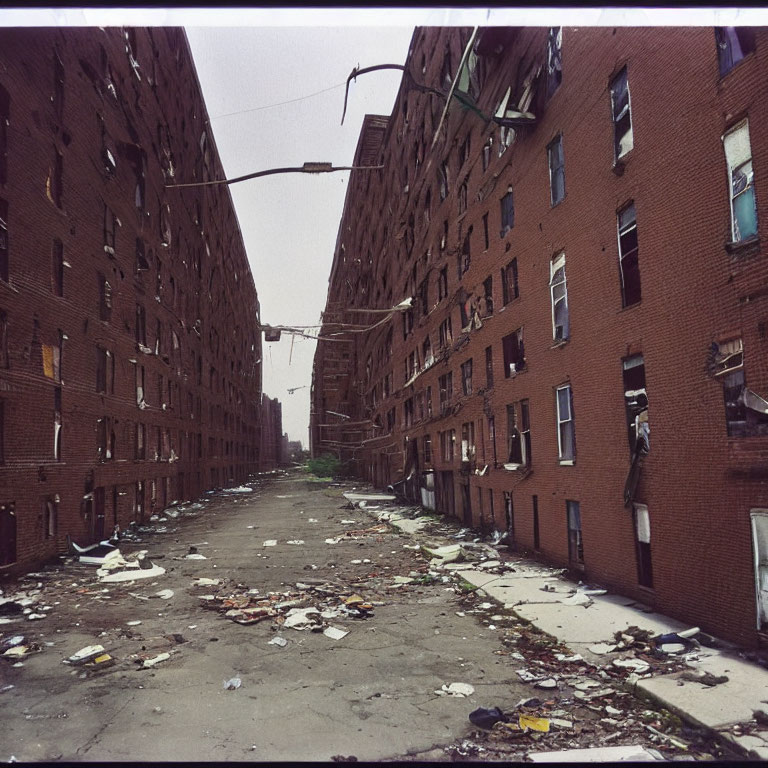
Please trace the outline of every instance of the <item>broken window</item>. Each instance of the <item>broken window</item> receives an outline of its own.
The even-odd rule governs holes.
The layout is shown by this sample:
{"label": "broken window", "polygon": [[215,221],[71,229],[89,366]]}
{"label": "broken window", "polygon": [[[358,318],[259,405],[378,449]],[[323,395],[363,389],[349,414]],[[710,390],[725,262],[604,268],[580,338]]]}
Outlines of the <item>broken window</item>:
{"label": "broken window", "polygon": [[486,171],[490,163],[491,157],[492,155],[493,137],[489,137],[483,147],[482,154],[482,167],[483,171]]}
{"label": "broken window", "polygon": [[503,304],[506,305],[515,299],[519,297],[517,261],[515,257],[506,266],[501,268],[502,296]]}
{"label": "broken window", "polygon": [[513,377],[522,370],[524,369],[526,365],[523,341],[523,330],[520,328],[515,331],[502,338],[502,346],[503,350],[505,378]]}
{"label": "broken window", "polygon": [[501,228],[500,237],[504,237],[514,225],[514,204],[513,191],[511,186],[509,186],[506,194],[502,197],[500,202],[501,210]]}
{"label": "broken window", "polygon": [[45,539],[51,539],[55,538],[57,529],[58,507],[57,497],[53,498],[49,498],[43,500],[43,531]]}
{"label": "broken window", "polygon": [[138,345],[146,347],[146,317],[145,308],[140,304],[136,304],[136,326],[135,330],[136,336],[136,341]]}
{"label": "broken window", "polygon": [[475,425],[473,421],[462,424],[461,457],[461,462],[473,462],[476,456],[475,433]]}
{"label": "broken window", "polygon": [[427,433],[423,438],[423,456],[425,464],[430,464],[432,461],[432,457],[431,436]]}
{"label": "broken window", "polygon": [[447,297],[448,293],[447,274],[447,266],[441,269],[438,274],[438,299],[439,301]]}
{"label": "broken window", "polygon": [[6,200],[0,199],[0,279],[8,283],[9,277],[9,251],[8,228],[8,204]]}
{"label": "broken window", "polygon": [[138,460],[146,459],[146,426],[142,423],[137,423],[136,427],[135,458]]}
{"label": "broken window", "polygon": [[558,430],[558,456],[560,463],[572,463],[575,455],[575,440],[572,407],[572,392],[569,384],[556,388],[556,399]]}
{"label": "broken window", "polygon": [[418,295],[420,303],[422,315],[425,316],[429,313],[429,304],[428,295],[429,281],[425,278],[420,285],[418,291]]}
{"label": "broken window", "polygon": [[405,427],[409,427],[413,425],[414,407],[413,398],[409,398],[404,401],[403,414]]}
{"label": "broken window", "polygon": [[718,53],[719,69],[721,77],[728,73],[734,66],[755,50],[755,29],[750,27],[715,27],[715,34]]}
{"label": "broken window", "polygon": [[8,91],[0,85],[0,185],[7,184],[7,159],[8,137],[8,129],[10,122],[10,97]]}
{"label": "broken window", "polygon": [[0,504],[0,566],[5,566],[15,563],[17,559],[17,519],[15,509],[15,503],[8,503]]}
{"label": "broken window", "polygon": [[732,241],[739,242],[757,235],[757,212],[754,185],[754,179],[748,121],[746,119],[724,135],[723,140],[729,175]]}
{"label": "broken window", "polygon": [[626,66],[624,67],[611,83],[611,98],[614,129],[614,156],[616,162],[633,148],[633,134],[631,122],[630,99]]}
{"label": "broken window", "polygon": [[649,452],[649,431],[648,402],[645,379],[644,360],[643,355],[637,355],[622,361],[623,381],[626,416],[630,451],[632,455],[639,449],[645,453]]}
{"label": "broken window", "polygon": [[550,284],[553,330],[553,340],[558,341],[569,339],[569,314],[567,296],[565,265],[565,256],[562,252],[550,262]]}
{"label": "broken window", "polygon": [[63,183],[63,156],[54,147],[53,156],[53,160],[48,172],[48,176],[46,182],[46,193],[48,197],[56,206],[60,208],[62,203]]}
{"label": "broken window", "polygon": [[465,179],[461,185],[459,189],[458,200],[458,213],[460,214],[464,213],[467,209],[467,179]]}
{"label": "broken window", "polygon": [[138,365],[136,367],[136,402],[139,407],[146,407],[144,392],[145,392],[145,371],[144,366]]}
{"label": "broken window", "polygon": [[412,332],[414,323],[414,317],[413,308],[410,308],[402,313],[403,323],[403,339],[407,338],[408,334]]}
{"label": "broken window", "polygon": [[391,408],[387,413],[387,429],[388,433],[392,433],[394,429],[395,423],[395,408]]}
{"label": "broken window", "polygon": [[450,48],[447,44],[446,49],[446,54],[442,64],[441,73],[441,85],[444,90],[448,91],[451,87],[453,80],[453,75],[451,61],[451,55]]}
{"label": "broken window", "polygon": [[426,388],[425,395],[427,418],[432,418],[432,390],[430,386]]}
{"label": "broken window", "polygon": [[463,239],[461,251],[458,257],[458,276],[460,281],[462,275],[468,270],[471,262],[471,235],[473,230],[473,226],[470,226],[464,239]]}
{"label": "broken window", "polygon": [[551,198],[551,204],[553,207],[564,199],[565,191],[564,160],[562,134],[559,134],[547,147],[550,182]]}
{"label": "broken window", "polygon": [[622,297],[622,306],[627,307],[639,302],[641,298],[641,288],[638,255],[638,241],[635,208],[633,202],[623,209],[617,214],[618,224],[619,257]]}
{"label": "broken window", "polygon": [[146,153],[136,145],[124,145],[125,154],[132,169],[134,177],[134,202],[135,206],[139,211],[143,212],[145,208],[145,188],[146,166]]}
{"label": "broken window", "polygon": [[468,395],[472,394],[472,380],[473,362],[471,358],[461,365],[462,385],[462,390],[464,395]]}
{"label": "broken window", "polygon": [[98,273],[99,300],[99,316],[101,321],[110,321],[112,310],[112,286],[102,273]]}
{"label": "broken window", "polygon": [[648,506],[641,504],[633,504],[635,534],[637,545],[637,558],[638,584],[649,588],[653,588],[653,578],[651,552],[651,533]]}
{"label": "broken window", "polygon": [[507,405],[507,433],[508,455],[507,462],[515,466],[507,468],[514,469],[530,466],[531,460],[531,447],[529,413],[529,403],[527,399],[515,404]]}
{"label": "broken window", "polygon": [[485,350],[486,385],[488,389],[492,388],[494,380],[493,377],[493,361],[492,346],[488,346]]}
{"label": "broken window", "polygon": [[61,442],[62,420],[62,392],[61,387],[54,387],[54,461],[61,461]]}
{"label": "broken window", "polygon": [[439,377],[438,382],[439,386],[440,406],[441,414],[444,414],[450,404],[453,395],[452,372],[449,372]]}
{"label": "broken window", "polygon": [[483,282],[483,292],[478,301],[478,311],[482,319],[492,315],[494,310],[493,297],[493,280],[492,276],[488,276]]}
{"label": "broken window", "polygon": [[470,146],[470,137],[468,134],[464,141],[461,145],[459,149],[459,168],[463,167],[469,156]]}
{"label": "broken window", "polygon": [[746,383],[743,359],[743,341],[739,338],[716,345],[715,356],[715,375],[721,379],[723,385],[727,431],[728,437],[748,437],[768,434],[768,401],[748,388]]}
{"label": "broken window", "polygon": [[484,250],[487,251],[489,247],[489,238],[488,217],[488,213],[485,213],[482,218],[483,223],[484,243]]}
{"label": "broken window", "polygon": [[547,98],[551,97],[560,85],[562,78],[562,27],[550,28],[548,35],[547,52],[547,63],[546,92]]}
{"label": "broken window", "polygon": [[441,349],[451,345],[452,341],[452,336],[451,319],[450,316],[441,322],[439,329],[439,344]]}
{"label": "broken window", "polygon": [[64,266],[63,245],[61,241],[57,238],[53,240],[52,249],[52,287],[54,295],[59,297],[63,296],[64,278]]}
{"label": "broken window", "polygon": [[117,222],[117,218],[110,208],[104,203],[104,223],[103,227],[104,243],[104,250],[111,255],[115,255],[116,230]]}
{"label": "broken window", "polygon": [[437,172],[438,180],[439,193],[441,201],[445,200],[448,194],[449,188],[449,177],[448,168],[446,162],[440,164]]}
{"label": "broken window", "polygon": [[566,500],[569,558],[569,563],[576,565],[583,565],[584,561],[583,545],[580,514],[580,506],[579,502]]}

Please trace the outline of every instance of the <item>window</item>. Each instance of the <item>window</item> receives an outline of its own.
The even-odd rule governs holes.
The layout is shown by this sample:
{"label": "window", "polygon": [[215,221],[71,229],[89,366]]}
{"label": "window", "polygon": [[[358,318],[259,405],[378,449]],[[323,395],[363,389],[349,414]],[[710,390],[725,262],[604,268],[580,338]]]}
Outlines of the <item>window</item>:
{"label": "window", "polygon": [[626,66],[614,79],[611,83],[611,94],[612,112],[614,127],[614,157],[616,162],[633,148],[633,134],[631,122],[630,99]]}
{"label": "window", "polygon": [[619,260],[622,296],[622,306],[626,307],[638,303],[641,299],[641,288],[638,257],[638,241],[635,209],[634,204],[630,204],[618,213]]}
{"label": "window", "polygon": [[546,90],[547,98],[551,97],[555,92],[559,86],[562,80],[562,27],[550,28],[548,36],[547,55]]}
{"label": "window", "polygon": [[395,408],[391,408],[387,413],[387,430],[389,434],[393,431],[395,424]]}
{"label": "window", "polygon": [[445,200],[448,194],[449,184],[449,176],[447,166],[445,162],[443,162],[438,169],[437,176],[438,174],[438,183],[440,199],[441,201]]}
{"label": "window", "polygon": [[136,401],[140,408],[146,407],[144,394],[145,390],[145,371],[144,366],[136,365]]}
{"label": "window", "polygon": [[425,464],[430,464],[432,460],[431,435],[427,434],[423,436],[424,460]]}
{"label": "window", "polygon": [[96,391],[101,393],[110,394],[114,394],[114,378],[115,366],[114,355],[107,349],[97,346],[97,362]]}
{"label": "window", "polygon": [[433,363],[434,359],[432,354],[431,343],[429,336],[427,336],[423,343],[422,348],[423,357],[424,363],[425,368],[429,366]]}
{"label": "window", "polygon": [[637,546],[637,558],[638,584],[649,588],[653,588],[653,578],[651,554],[651,533],[648,506],[641,504],[633,504],[634,523]]}
{"label": "window", "polygon": [[143,305],[137,304],[136,307],[136,340],[137,344],[146,347],[146,314]]}
{"label": "window", "polygon": [[12,502],[0,504],[0,566],[9,565],[15,563],[17,559],[16,548],[17,519],[15,509],[15,504]]}
{"label": "window", "polygon": [[567,521],[569,556],[569,562],[574,565],[583,565],[584,561],[583,545],[581,527],[580,510],[580,506],[579,502],[573,501],[566,501]]}
{"label": "window", "polygon": [[[111,209],[104,203],[104,250],[114,256],[115,250],[117,218]],[[137,242],[137,272],[139,268],[138,263],[138,239]],[[142,245],[142,257],[143,255],[143,243]]]}
{"label": "window", "polygon": [[493,299],[493,276],[488,276],[483,282],[483,293],[479,300],[479,312],[482,319],[492,315],[494,310]]}
{"label": "window", "polygon": [[62,62],[57,53],[54,51],[54,94],[52,99],[55,117],[59,120],[63,120],[64,93],[64,67]]}
{"label": "window", "polygon": [[501,199],[501,228],[500,237],[504,237],[514,225],[514,201],[512,187],[509,186],[506,194]]}
{"label": "window", "polygon": [[45,540],[55,538],[57,529],[58,507],[58,503],[55,498],[48,498],[43,501],[43,532]]}
{"label": "window", "polygon": [[731,222],[732,242],[740,242],[758,234],[757,217],[752,160],[748,121],[745,120],[723,136],[724,147],[729,175]]}
{"label": "window", "polygon": [[755,51],[755,36],[754,29],[749,27],[715,27],[715,33],[719,64],[719,69],[721,77],[728,73],[731,69],[749,54]]}
{"label": "window", "polygon": [[522,400],[516,404],[507,405],[507,438],[508,456],[507,461],[511,469],[529,466],[531,462],[531,447],[529,413],[529,400]]}
{"label": "window", "polygon": [[0,279],[8,283],[9,277],[9,252],[8,229],[8,202],[0,198]]}
{"label": "window", "polygon": [[442,458],[444,462],[449,463],[453,461],[454,456],[455,434],[455,430],[451,430],[440,433]]}
{"label": "window", "polygon": [[413,425],[414,417],[414,405],[413,398],[409,398],[404,401],[403,413],[404,425],[406,427],[410,427]]}
{"label": "window", "polygon": [[482,165],[483,171],[486,171],[490,163],[491,157],[492,155],[493,137],[489,137],[483,147],[482,154]]}
{"label": "window", "polygon": [[10,120],[10,97],[6,89],[0,86],[0,184],[7,184],[7,160],[8,138],[8,128]]}
{"label": "window", "polygon": [[474,422],[462,423],[461,457],[461,462],[474,462],[476,454],[475,437],[475,427]]}
{"label": "window", "polygon": [[485,213],[482,218],[483,223],[484,243],[484,250],[488,250],[489,246],[489,240],[488,217],[488,213]]}
{"label": "window", "polygon": [[426,388],[426,395],[425,395],[427,414],[427,418],[432,418],[432,391],[431,386]]}
{"label": "window", "polygon": [[62,391],[59,386],[54,389],[54,461],[61,461],[61,442],[62,420]]}
{"label": "window", "polygon": [[63,180],[63,156],[54,147],[52,164],[51,164],[46,182],[46,193],[48,197],[56,206],[60,208],[62,204]]}
{"label": "window", "polygon": [[452,341],[452,336],[451,319],[450,316],[441,322],[439,329],[439,344],[441,349],[451,345]]}
{"label": "window", "polygon": [[141,423],[137,423],[136,427],[135,458],[138,460],[146,459],[146,426]]}
{"label": "window", "polygon": [[461,251],[458,257],[458,279],[461,280],[462,275],[468,270],[471,262],[471,235],[474,228],[470,226],[465,237],[463,239]]}
{"label": "window", "polygon": [[747,437],[768,434],[768,401],[747,388],[743,360],[743,343],[741,338],[724,342],[716,345],[715,364],[715,375],[722,381],[724,396],[727,431],[728,437]]}
{"label": "window", "polygon": [[470,146],[470,137],[468,134],[464,141],[461,145],[459,151],[459,168],[463,167],[469,156]]}
{"label": "window", "polygon": [[55,296],[63,297],[64,283],[64,267],[63,244],[59,239],[54,239],[52,247],[52,289]]}
{"label": "window", "polygon": [[467,179],[465,179],[461,185],[459,189],[458,200],[458,213],[460,214],[464,213],[467,209]]}
{"label": "window", "polygon": [[558,341],[569,339],[569,316],[567,296],[565,265],[565,256],[562,252],[550,262],[550,284],[553,330],[553,340]]}
{"label": "window", "polygon": [[562,133],[548,145],[547,149],[550,179],[551,199],[551,204],[553,207],[559,203],[564,199],[565,191],[564,158],[563,150]]}
{"label": "window", "polygon": [[[625,408],[630,451],[633,455],[638,447],[643,449],[646,454],[649,449],[649,435],[648,402],[646,391],[644,364],[643,355],[637,355],[622,361]],[[637,441],[642,441],[639,447]]]}
{"label": "window", "polygon": [[439,385],[440,403],[441,414],[445,413],[449,406],[453,395],[452,372],[450,372],[439,377],[438,381]]}
{"label": "window", "polygon": [[408,335],[413,331],[414,319],[414,313],[412,307],[402,313],[403,325],[403,339],[406,339]]}
{"label": "window", "polygon": [[502,298],[505,306],[519,296],[517,259],[513,258],[506,267],[501,267]]}
{"label": "window", "polygon": [[473,362],[471,358],[461,365],[462,385],[462,390],[464,395],[468,395],[472,394],[472,374]]}
{"label": "window", "polygon": [[524,369],[526,365],[523,341],[523,335],[522,328],[521,328],[502,338],[505,378],[513,377],[519,372]]}
{"label": "window", "polygon": [[489,389],[493,387],[493,361],[492,346],[488,346],[485,350],[486,381],[486,387]]}
{"label": "window", "polygon": [[447,274],[447,266],[442,268],[439,272],[438,279],[438,301],[442,300],[442,299],[447,297],[448,293]]}
{"label": "window", "polygon": [[557,417],[558,425],[558,456],[560,463],[573,463],[575,454],[575,440],[572,409],[572,392],[569,384],[556,388]]}
{"label": "window", "polygon": [[100,273],[98,274],[99,300],[99,316],[101,321],[110,321],[112,310],[112,290],[111,285],[104,275]]}

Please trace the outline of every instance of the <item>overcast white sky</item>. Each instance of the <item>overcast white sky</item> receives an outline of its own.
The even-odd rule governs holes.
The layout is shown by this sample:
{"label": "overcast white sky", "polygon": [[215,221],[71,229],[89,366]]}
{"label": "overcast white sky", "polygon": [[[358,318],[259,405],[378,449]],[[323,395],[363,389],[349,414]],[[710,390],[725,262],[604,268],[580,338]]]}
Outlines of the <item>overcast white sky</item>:
{"label": "overcast white sky", "polygon": [[[466,25],[605,26],[766,24],[766,9],[475,8],[295,9],[220,8],[216,9],[97,9],[10,9],[0,10],[0,26],[185,26],[221,159],[228,178],[270,168],[301,165],[307,161],[324,161],[339,165],[351,164],[364,113],[390,114],[400,82],[398,71],[367,74],[350,86],[350,101],[343,127],[340,123],[344,94],[344,86],[289,104],[246,112],[301,97],[344,83],[353,66],[404,62],[414,26]],[[349,172],[316,175],[288,174],[237,183],[231,189],[262,309],[262,322],[273,325],[310,325],[318,323],[325,301],[328,279]],[[315,342],[305,339],[285,337],[278,343],[263,343],[264,391],[283,402],[283,430],[308,447],[309,389]],[[304,386],[291,395],[287,389]]]}

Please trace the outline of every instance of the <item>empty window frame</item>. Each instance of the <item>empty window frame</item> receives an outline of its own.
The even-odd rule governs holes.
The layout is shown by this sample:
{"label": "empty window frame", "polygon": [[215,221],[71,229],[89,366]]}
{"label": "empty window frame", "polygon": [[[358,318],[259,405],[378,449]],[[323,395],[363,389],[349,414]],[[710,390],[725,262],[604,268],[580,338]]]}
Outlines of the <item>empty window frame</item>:
{"label": "empty window frame", "polygon": [[109,394],[114,394],[114,384],[115,362],[114,355],[107,349],[97,346],[97,363],[96,386],[96,391],[100,393]]}
{"label": "empty window frame", "polygon": [[461,462],[471,462],[475,460],[476,453],[475,436],[475,426],[473,421],[462,424],[461,447]]}
{"label": "empty window frame", "polygon": [[453,395],[453,391],[452,372],[449,372],[439,377],[438,382],[439,386],[440,404],[441,413],[445,412],[449,406]]}
{"label": "empty window frame", "polygon": [[748,120],[745,119],[724,135],[723,139],[729,180],[731,220],[731,234],[733,242],[740,242],[757,235],[757,211],[754,186],[754,179]]}
{"label": "empty window frame", "polygon": [[524,369],[526,364],[523,340],[523,329],[521,328],[502,338],[502,345],[504,361],[504,366],[505,378],[513,377],[519,372]]}
{"label": "empty window frame", "polygon": [[509,186],[506,194],[502,197],[500,202],[501,214],[501,228],[500,237],[504,237],[514,226],[514,200],[512,187]]}
{"label": "empty window frame", "polygon": [[485,350],[486,385],[486,388],[491,389],[493,386],[494,381],[493,374],[493,353],[492,346],[488,346]]}
{"label": "empty window frame", "polygon": [[556,401],[558,436],[558,458],[561,463],[573,463],[575,456],[575,438],[572,405],[572,391],[570,385],[564,385],[556,389]]}
{"label": "empty window frame", "polygon": [[638,256],[639,252],[635,205],[631,203],[617,213],[620,278],[622,295],[622,307],[628,307],[641,301],[641,286]]}
{"label": "empty window frame", "polygon": [[12,564],[17,561],[17,520],[14,502],[9,503],[0,503],[0,566],[4,566]]}
{"label": "empty window frame", "polygon": [[444,161],[439,167],[437,173],[439,193],[440,199],[441,201],[445,200],[448,194],[449,186],[449,177],[447,165]]}
{"label": "empty window frame", "polygon": [[441,323],[439,327],[439,344],[441,348],[444,348],[451,345],[452,341],[452,334],[451,319],[449,315]]}
{"label": "empty window frame", "polygon": [[467,209],[467,195],[468,179],[465,178],[459,189],[458,200],[458,213],[460,214],[464,213]]}
{"label": "empty window frame", "polygon": [[110,283],[102,273],[97,274],[99,293],[99,318],[103,321],[110,321],[112,310],[112,288]]}
{"label": "empty window frame", "polygon": [[54,387],[54,439],[53,443],[54,451],[54,461],[61,461],[61,443],[62,421],[62,392],[61,387]]}
{"label": "empty window frame", "polygon": [[493,278],[490,274],[483,282],[483,292],[478,301],[478,308],[481,318],[485,318],[492,315],[494,310],[493,297]]}
{"label": "empty window frame", "polygon": [[472,357],[461,365],[462,387],[463,394],[468,395],[472,394],[472,378],[473,364]]}
{"label": "empty window frame", "polygon": [[422,351],[424,364],[425,368],[431,365],[435,361],[432,354],[431,343],[429,336],[427,336],[424,341],[422,347]]}
{"label": "empty window frame", "polygon": [[405,427],[412,427],[414,420],[414,405],[413,398],[409,398],[404,401],[403,414],[403,422]]}
{"label": "empty window frame", "polygon": [[144,366],[136,365],[136,403],[141,407],[145,407],[145,370]]}
{"label": "empty window frame", "polygon": [[717,347],[715,375],[720,378],[723,386],[727,432],[729,437],[748,437],[768,434],[768,402],[747,388],[743,360],[743,343],[741,338],[720,343]]}
{"label": "empty window frame", "polygon": [[[631,455],[639,448],[647,453],[649,449],[649,435],[648,402],[645,378],[644,359],[642,355],[637,355],[622,361],[625,408],[629,444]],[[637,441],[641,441],[639,447]]]}
{"label": "empty window frame", "polygon": [[651,553],[651,537],[650,520],[647,506],[642,504],[633,504],[633,512],[637,554],[637,561],[638,583],[642,586],[653,589],[653,577]]}
{"label": "empty window frame", "polygon": [[530,466],[531,460],[531,449],[529,407],[529,403],[527,399],[515,404],[507,405],[507,441],[508,455],[507,462],[518,467]]}
{"label": "empty window frame", "polygon": [[431,437],[428,433],[423,438],[423,456],[425,464],[431,464],[432,460],[432,456]]}
{"label": "empty window frame", "polygon": [[483,223],[484,245],[484,250],[488,251],[489,245],[489,236],[488,217],[488,213],[485,213],[482,218]]}
{"label": "empty window frame", "polygon": [[145,347],[146,347],[146,315],[145,308],[140,304],[136,304],[136,343]]}
{"label": "empty window frame", "polygon": [[613,124],[614,128],[614,160],[617,161],[628,153],[633,147],[633,133],[631,119],[630,97],[628,83],[627,70],[625,66],[611,82],[610,86]]}
{"label": "empty window frame", "polygon": [[565,261],[565,253],[559,253],[550,263],[550,286],[552,317],[553,341],[561,341],[569,338],[569,315],[566,280]]}
{"label": "empty window frame", "polygon": [[489,137],[483,147],[482,154],[482,167],[483,171],[487,170],[491,160],[492,154],[493,141],[493,137]]}
{"label": "empty window frame", "polygon": [[584,565],[583,541],[582,536],[580,512],[580,502],[567,500],[566,502],[567,522],[569,561],[572,565]]}
{"label": "empty window frame", "polygon": [[559,86],[562,80],[562,27],[550,28],[548,35],[547,52],[546,91],[547,98],[551,97],[555,92]]}
{"label": "empty window frame", "polygon": [[59,239],[54,239],[52,245],[52,290],[54,295],[59,297],[63,296],[64,284],[64,267],[63,244]]}
{"label": "empty window frame", "polygon": [[146,459],[146,444],[147,440],[146,425],[142,423],[136,423],[135,442],[135,459],[140,460]]}
{"label": "empty window frame", "polygon": [[750,27],[715,27],[715,34],[718,56],[720,76],[724,76],[737,64],[755,50],[755,30]]}
{"label": "empty window frame", "polygon": [[458,279],[461,280],[462,276],[469,268],[471,261],[471,236],[474,228],[470,226],[463,240],[461,251],[458,255]]}
{"label": "empty window frame", "polygon": [[563,141],[562,134],[559,134],[547,147],[547,151],[550,181],[551,203],[553,207],[563,200],[565,195],[565,181],[564,164]]}
{"label": "empty window frame", "polygon": [[43,535],[46,540],[55,538],[57,530],[58,507],[58,503],[55,498],[47,498],[43,500],[42,518],[43,516]]}
{"label": "empty window frame", "polygon": [[8,282],[9,278],[9,250],[8,227],[8,204],[6,200],[0,198],[0,280]]}
{"label": "empty window frame", "polygon": [[501,268],[502,296],[503,304],[506,305],[515,299],[519,297],[518,272],[517,260],[514,257],[506,266]]}

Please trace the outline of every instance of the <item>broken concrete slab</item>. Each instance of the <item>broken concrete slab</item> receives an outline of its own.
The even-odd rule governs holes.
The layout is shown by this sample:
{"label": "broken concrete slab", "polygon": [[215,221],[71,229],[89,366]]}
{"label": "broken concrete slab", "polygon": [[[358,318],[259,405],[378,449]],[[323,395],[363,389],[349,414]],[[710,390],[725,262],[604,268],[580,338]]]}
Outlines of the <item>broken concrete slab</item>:
{"label": "broken concrete slab", "polygon": [[344,498],[354,503],[361,501],[369,502],[370,501],[396,501],[397,497],[392,494],[360,493],[346,492],[342,494]]}

